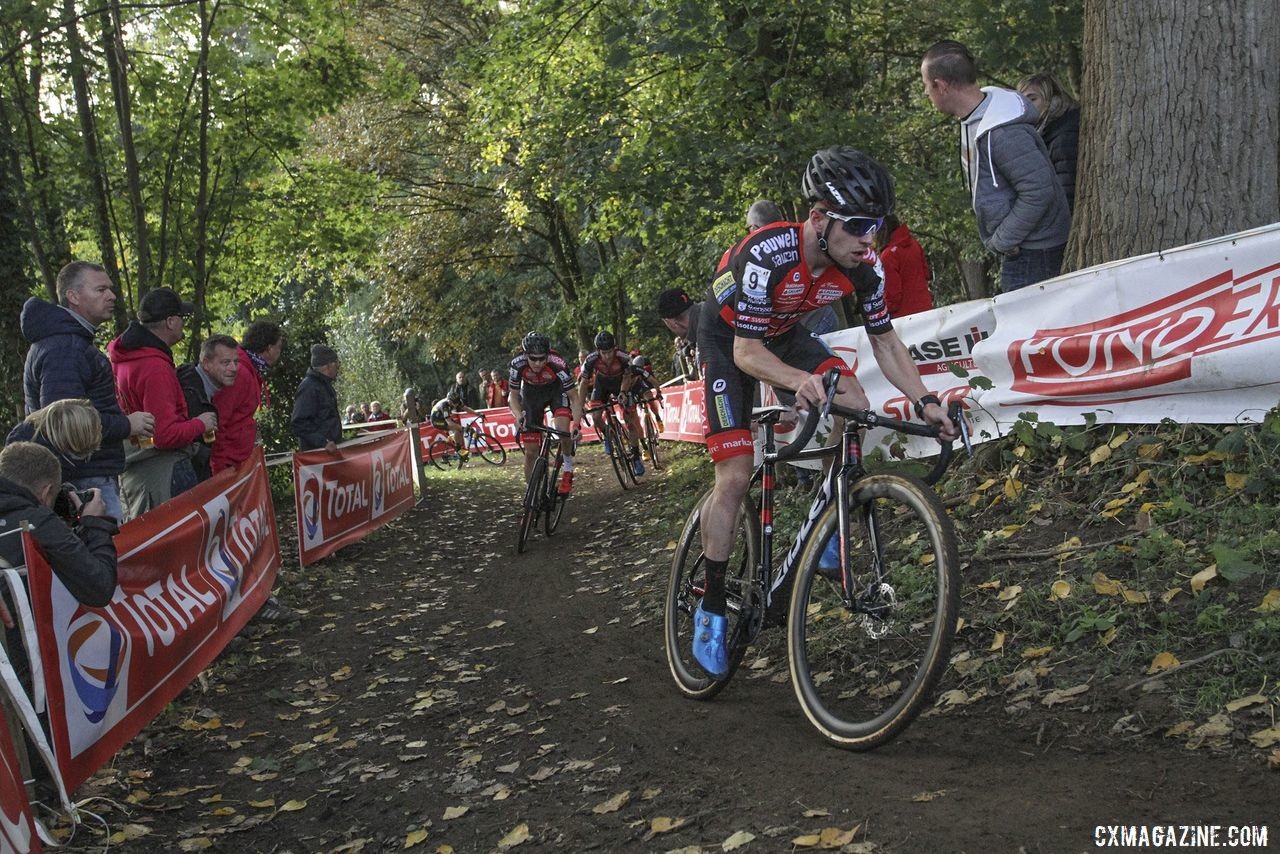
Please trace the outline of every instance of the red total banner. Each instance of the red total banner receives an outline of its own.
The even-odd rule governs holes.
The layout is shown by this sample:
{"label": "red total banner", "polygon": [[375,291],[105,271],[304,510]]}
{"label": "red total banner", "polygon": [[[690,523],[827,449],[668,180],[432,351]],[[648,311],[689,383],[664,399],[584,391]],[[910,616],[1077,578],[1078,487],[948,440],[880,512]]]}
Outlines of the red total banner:
{"label": "red total banner", "polygon": [[6,723],[4,715],[0,714],[0,852],[22,854],[41,851],[42,847],[35,830],[34,819],[24,784],[22,771],[15,749],[11,732]]}
{"label": "red total banner", "polygon": [[125,525],[117,536],[118,584],[111,605],[94,609],[80,604],[57,579],[32,541],[26,541],[28,580],[50,711],[49,723],[58,767],[69,792],[105,763],[204,669],[258,610],[269,594],[279,569],[279,542],[263,455],[260,449],[239,469],[227,470]]}
{"label": "red total banner", "polygon": [[306,566],[331,554],[347,544],[357,541],[410,508],[414,501],[413,463],[410,430],[402,430],[369,442],[343,447],[335,454],[322,450],[299,452],[293,455],[295,495],[300,565]]}

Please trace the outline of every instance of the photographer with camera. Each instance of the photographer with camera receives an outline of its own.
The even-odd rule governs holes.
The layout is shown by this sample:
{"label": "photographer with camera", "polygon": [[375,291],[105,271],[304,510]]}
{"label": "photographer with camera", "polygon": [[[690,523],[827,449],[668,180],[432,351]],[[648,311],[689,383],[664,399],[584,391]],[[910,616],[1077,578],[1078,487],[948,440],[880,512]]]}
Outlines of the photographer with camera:
{"label": "photographer with camera", "polygon": [[[0,566],[20,566],[25,564],[21,537],[15,533],[25,521],[56,575],[79,602],[90,607],[102,607],[110,603],[117,584],[116,549],[112,538],[118,530],[115,520],[108,515],[99,489],[77,490],[62,483],[60,462],[49,449],[31,442],[14,442],[0,451]],[[0,616],[6,626],[12,626],[12,618],[7,613]]]}

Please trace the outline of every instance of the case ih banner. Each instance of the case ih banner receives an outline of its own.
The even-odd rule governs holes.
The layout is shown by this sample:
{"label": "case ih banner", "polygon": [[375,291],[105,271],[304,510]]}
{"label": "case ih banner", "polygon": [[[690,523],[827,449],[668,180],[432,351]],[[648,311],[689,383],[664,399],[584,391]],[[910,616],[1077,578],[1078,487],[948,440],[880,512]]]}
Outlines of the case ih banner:
{"label": "case ih banner", "polygon": [[[1062,425],[1083,423],[1088,412],[1102,422],[1140,424],[1171,418],[1181,422],[1216,423],[1256,422],[1280,400],[1280,372],[1275,368],[1280,347],[1280,223],[1230,236],[1083,270],[989,300],[972,301],[894,320],[894,326],[914,356],[927,386],[946,402],[963,397],[978,441],[1004,434],[1023,412],[1035,412],[1040,420]],[[824,335],[824,340],[853,367],[877,410],[897,418],[909,417],[909,403],[878,371],[861,328]],[[931,440],[909,439],[908,451],[921,455],[933,453]],[[885,431],[873,431],[867,447],[886,440]]]}
{"label": "case ih banner", "polygon": [[293,457],[295,497],[300,565],[306,566],[361,538],[410,508],[414,502],[414,467],[409,430],[402,430],[375,440],[342,448],[336,455],[323,450],[296,452]]}
{"label": "case ih banner", "polygon": [[112,604],[100,609],[83,606],[59,582],[36,547],[28,540],[26,557],[32,605],[48,699],[49,721],[57,763],[67,791],[74,790],[154,717],[207,666],[264,603],[279,569],[279,542],[263,456],[260,449],[239,469],[225,471],[124,526],[117,537],[118,585]]}

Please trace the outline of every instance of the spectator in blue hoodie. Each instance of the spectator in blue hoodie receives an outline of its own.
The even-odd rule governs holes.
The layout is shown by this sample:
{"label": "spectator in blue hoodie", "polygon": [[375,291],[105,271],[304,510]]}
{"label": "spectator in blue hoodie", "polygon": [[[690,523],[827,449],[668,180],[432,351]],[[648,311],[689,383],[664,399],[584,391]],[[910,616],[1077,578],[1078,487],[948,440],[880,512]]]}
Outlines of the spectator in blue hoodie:
{"label": "spectator in blue hoodie", "polygon": [[983,245],[1002,257],[1001,290],[1007,293],[1059,275],[1071,222],[1067,199],[1036,125],[1040,115],[1034,106],[1017,92],[993,86],[980,88],[977,84],[977,64],[966,47],[956,41],[941,41],[926,51],[920,68],[925,93],[936,109],[961,121],[960,157]]}
{"label": "spectator in blue hoodie", "polygon": [[114,377],[107,356],[94,344],[98,327],[112,318],[116,294],[103,266],[76,260],[62,268],[57,278],[58,306],[34,297],[25,302],[21,315],[19,328],[30,345],[24,367],[25,413],[30,414],[59,399],[88,398],[96,409],[102,422],[102,447],[75,467],[71,483],[81,490],[99,488],[109,516],[123,519],[118,478],[124,467],[124,439],[150,439],[154,428],[154,419],[148,411],[124,415],[117,401]]}

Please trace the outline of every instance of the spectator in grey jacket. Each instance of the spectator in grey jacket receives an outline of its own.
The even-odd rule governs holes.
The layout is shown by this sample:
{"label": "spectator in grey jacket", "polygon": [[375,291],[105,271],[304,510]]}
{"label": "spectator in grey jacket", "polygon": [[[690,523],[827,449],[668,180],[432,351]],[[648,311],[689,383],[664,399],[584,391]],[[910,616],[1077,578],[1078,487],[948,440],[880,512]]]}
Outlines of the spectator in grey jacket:
{"label": "spectator in grey jacket", "polygon": [[331,452],[337,452],[337,443],[341,441],[342,426],[337,396],[333,383],[340,370],[340,363],[336,351],[324,344],[314,344],[311,349],[311,366],[298,387],[291,420],[291,429],[298,441],[300,450],[324,449]]}
{"label": "spectator in grey jacket", "polygon": [[1067,202],[1044,143],[1036,129],[1037,109],[1018,93],[998,87],[977,87],[977,64],[965,46],[952,40],[936,43],[926,53],[920,66],[924,89],[935,108],[961,121],[960,155],[982,242],[986,247],[1002,256],[1001,291],[1009,292],[1059,275],[1070,224]]}

